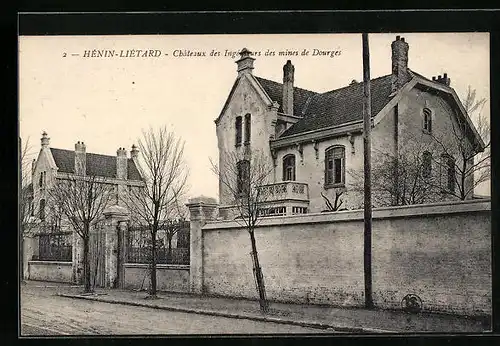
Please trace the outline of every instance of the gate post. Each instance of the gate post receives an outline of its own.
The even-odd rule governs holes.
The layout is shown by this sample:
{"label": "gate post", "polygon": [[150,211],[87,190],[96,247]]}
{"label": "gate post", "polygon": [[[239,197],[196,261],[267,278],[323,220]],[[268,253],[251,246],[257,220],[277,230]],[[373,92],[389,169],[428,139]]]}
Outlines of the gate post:
{"label": "gate post", "polygon": [[104,267],[105,273],[105,288],[118,288],[118,282],[119,274],[122,270],[118,266],[123,267],[123,262],[119,261],[119,255],[120,251],[118,242],[119,232],[123,232],[124,226],[126,230],[126,223],[129,219],[129,214],[126,208],[118,205],[113,205],[104,210],[104,215],[106,219],[105,242],[105,263]]}
{"label": "gate post", "polygon": [[84,247],[83,240],[77,232],[73,229],[72,235],[73,233],[72,256],[72,278],[74,283],[79,284],[83,284],[83,259]]}
{"label": "gate post", "polygon": [[199,197],[188,200],[190,201],[185,205],[189,208],[190,214],[190,292],[199,294],[203,293],[203,236],[202,227],[209,221],[216,220],[218,209],[218,204],[214,198],[206,197]]}

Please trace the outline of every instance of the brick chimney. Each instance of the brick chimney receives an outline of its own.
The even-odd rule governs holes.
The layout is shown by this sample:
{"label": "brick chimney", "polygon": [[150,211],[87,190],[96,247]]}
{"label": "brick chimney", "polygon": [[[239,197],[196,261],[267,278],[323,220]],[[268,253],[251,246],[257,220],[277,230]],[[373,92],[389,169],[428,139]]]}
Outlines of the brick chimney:
{"label": "brick chimney", "polygon": [[139,154],[139,150],[137,148],[135,144],[133,144],[131,148],[131,158],[136,159],[137,159]]}
{"label": "brick chimney", "polygon": [[251,57],[251,53],[247,48],[243,48],[239,53],[240,55],[240,59],[236,61],[237,65],[237,68],[238,76],[242,76],[244,74],[252,74],[252,70],[254,69],[253,64],[253,63],[255,59]]}
{"label": "brick chimney", "polygon": [[432,77],[432,80],[441,84],[448,86],[450,86],[451,80],[452,79],[448,78],[447,73],[444,73],[443,76],[439,75],[437,77],[435,76]]}
{"label": "brick chimney", "polygon": [[404,38],[396,35],[396,40],[392,42],[391,46],[392,50],[392,73],[391,84],[393,93],[399,90],[410,78],[408,71],[408,53],[409,47],[408,43],[406,43]]}
{"label": "brick chimney", "polygon": [[42,133],[41,144],[42,148],[48,148],[50,144],[50,139],[45,131]]}
{"label": "brick chimney", "polygon": [[86,147],[84,143],[79,141],[75,144],[75,168],[74,170],[76,175],[80,175],[82,176],[86,175]]}
{"label": "brick chimney", "polygon": [[283,113],[291,115],[295,114],[294,113],[293,105],[294,99],[294,67],[289,59],[283,67],[283,103],[282,107],[283,109]]}
{"label": "brick chimney", "polygon": [[127,153],[125,149],[120,147],[117,151],[117,163],[116,168],[117,166],[116,178],[119,179],[127,179]]}

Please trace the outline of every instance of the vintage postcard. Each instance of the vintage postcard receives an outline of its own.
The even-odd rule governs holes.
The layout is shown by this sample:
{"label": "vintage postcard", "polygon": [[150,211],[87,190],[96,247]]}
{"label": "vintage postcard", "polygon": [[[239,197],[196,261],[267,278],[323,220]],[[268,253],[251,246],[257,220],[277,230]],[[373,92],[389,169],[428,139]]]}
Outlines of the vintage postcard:
{"label": "vintage postcard", "polygon": [[490,172],[490,40],[489,33],[402,33],[187,35],[19,36],[20,241],[21,249],[20,335],[24,337],[84,335],[367,334],[438,332],[443,333],[479,333],[491,331],[492,295]]}

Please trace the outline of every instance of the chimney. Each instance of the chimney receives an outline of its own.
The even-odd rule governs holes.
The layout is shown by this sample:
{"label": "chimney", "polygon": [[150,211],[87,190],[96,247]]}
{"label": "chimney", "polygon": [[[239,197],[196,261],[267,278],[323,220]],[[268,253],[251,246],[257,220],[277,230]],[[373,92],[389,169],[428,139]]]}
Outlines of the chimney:
{"label": "chimney", "polygon": [[117,166],[116,177],[118,179],[127,179],[127,153],[125,149],[120,147],[117,151],[117,161],[116,168]]}
{"label": "chimney", "polygon": [[86,175],[86,147],[84,143],[79,141],[75,144],[75,168],[74,170],[76,175],[78,175],[82,176]]}
{"label": "chimney", "polygon": [[408,71],[408,55],[409,45],[405,41],[405,39],[399,36],[396,36],[396,40],[392,42],[391,46],[392,50],[392,79],[391,77],[392,91],[393,93],[400,89],[410,78]]}
{"label": "chimney", "polygon": [[240,59],[236,61],[237,65],[237,68],[238,76],[242,76],[244,74],[252,74],[253,66],[253,62],[255,59],[251,57],[251,53],[247,48],[243,48],[239,53],[240,55]]}
{"label": "chimney", "polygon": [[139,152],[139,150],[137,148],[135,144],[133,144],[131,150],[131,158],[138,158]]}
{"label": "chimney", "polygon": [[433,82],[434,81],[447,86],[450,86],[451,80],[452,79],[448,78],[447,73],[444,73],[443,76],[439,75],[438,74],[437,79],[434,75],[432,78]]}
{"label": "chimney", "polygon": [[42,148],[48,148],[50,144],[50,139],[45,131],[42,133],[41,144]]}
{"label": "chimney", "polygon": [[293,105],[294,99],[294,67],[289,59],[283,67],[283,98],[282,105],[283,113],[291,115],[295,114],[294,113]]}

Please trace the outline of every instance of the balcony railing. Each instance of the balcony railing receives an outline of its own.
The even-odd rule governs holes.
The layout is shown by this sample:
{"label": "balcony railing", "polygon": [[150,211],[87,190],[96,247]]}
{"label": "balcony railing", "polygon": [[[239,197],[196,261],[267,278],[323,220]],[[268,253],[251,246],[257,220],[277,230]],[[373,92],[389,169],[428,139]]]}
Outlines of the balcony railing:
{"label": "balcony railing", "polygon": [[289,200],[304,201],[308,201],[309,197],[308,184],[292,181],[286,181],[288,182],[283,182],[265,185],[259,187],[261,197],[260,200],[264,202],[282,201]]}

